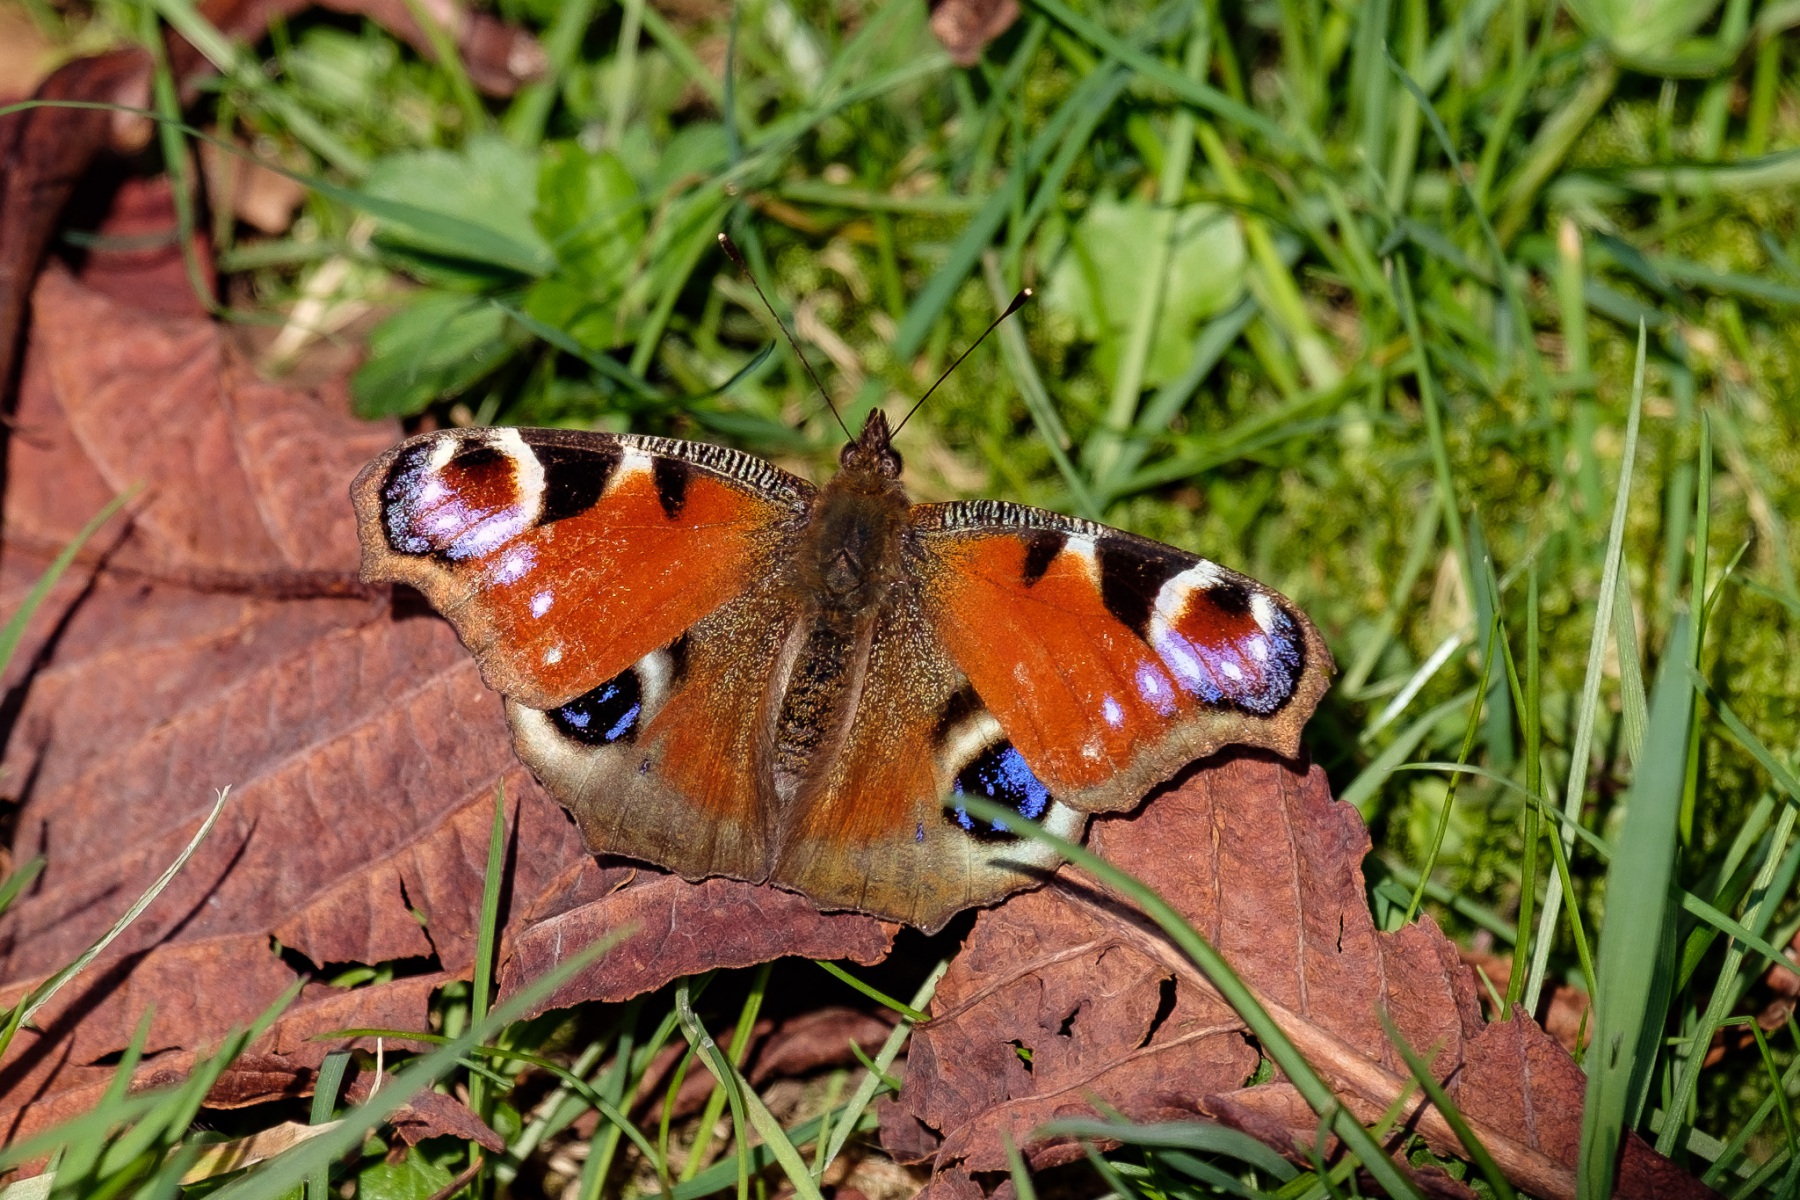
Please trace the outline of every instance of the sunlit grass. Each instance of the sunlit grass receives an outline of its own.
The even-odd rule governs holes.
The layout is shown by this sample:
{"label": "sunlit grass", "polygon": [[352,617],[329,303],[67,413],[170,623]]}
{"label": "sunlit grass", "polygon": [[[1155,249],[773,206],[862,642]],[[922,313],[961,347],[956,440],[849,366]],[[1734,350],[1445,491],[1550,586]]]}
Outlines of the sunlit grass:
{"label": "sunlit grass", "polygon": [[[834,425],[713,239],[730,231],[850,419],[911,400],[1023,285],[1040,297],[948,381],[906,434],[910,482],[920,496],[995,495],[1089,515],[1204,553],[1283,589],[1315,617],[1345,672],[1309,731],[1309,751],[1372,827],[1371,904],[1386,929],[1422,907],[1461,943],[1512,957],[1502,1002],[1533,1010],[1552,981],[1595,993],[1590,1157],[1631,1127],[1731,1194],[1775,1194],[1795,1181],[1793,1024],[1758,1031],[1757,1049],[1700,1069],[1717,1030],[1762,1007],[1765,955],[1795,936],[1794,621],[1800,610],[1791,524],[1800,465],[1799,109],[1781,6],[1651,4],[1662,24],[1592,0],[1574,17],[1531,0],[1085,5],[1036,0],[972,70],[951,67],[914,4],[847,6],[750,0],[735,10],[511,2],[498,11],[541,31],[551,71],[508,104],[476,98],[456,63],[432,64],[358,20],[308,13],[251,48],[220,39],[183,0],[38,16],[70,41],[141,35],[147,13],[182,30],[223,70],[187,121],[256,146],[315,184],[294,227],[270,239],[215,220],[231,313],[293,314],[304,296],[325,329],[291,329],[288,359],[316,335],[369,337],[357,401],[368,414],[647,430],[731,442],[818,473],[830,468]],[[803,1195],[867,1135],[908,1026],[867,1066],[816,1090],[784,1130],[705,1031],[746,1028],[781,972],[505,1028],[488,1052],[460,1051],[468,1097],[520,1149],[477,1173],[490,1195],[566,1178],[574,1195],[742,1192],[775,1179]],[[1148,1193],[1141,1155],[1186,1155],[1185,1195],[1231,1194],[1254,1176],[1292,1196],[1323,1180],[1261,1174],[1239,1146],[1163,1135],[1126,1138],[1105,1186]],[[444,1187],[469,1165],[468,1148],[426,1147],[395,1166],[367,1153],[267,1178],[360,1181],[365,1196]],[[81,1152],[145,1181],[197,1145],[183,1122],[120,1093],[119,1119],[163,1122],[128,1164]],[[489,989],[483,977],[440,1001],[444,1035],[483,1026]],[[692,1047],[658,1103],[633,1108],[639,1082],[667,1045]],[[670,1117],[679,1081],[698,1069],[717,1081],[699,1120]],[[567,1070],[547,1099],[515,1110],[544,1074],[535,1057]]]}

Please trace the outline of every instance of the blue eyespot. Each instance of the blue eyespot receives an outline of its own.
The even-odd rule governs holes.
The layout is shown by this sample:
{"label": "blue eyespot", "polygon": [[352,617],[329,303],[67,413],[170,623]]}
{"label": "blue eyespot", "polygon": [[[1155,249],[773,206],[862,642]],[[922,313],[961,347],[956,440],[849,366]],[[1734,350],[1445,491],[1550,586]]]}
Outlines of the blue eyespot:
{"label": "blue eyespot", "polygon": [[[1006,805],[1028,820],[1038,821],[1047,812],[1051,798],[1048,789],[1033,773],[1021,754],[1007,741],[986,749],[960,772],[953,786],[955,795],[975,795]],[[949,818],[961,828],[979,839],[1015,837],[1001,820],[981,826],[962,806],[956,806]]]}
{"label": "blue eyespot", "polygon": [[642,691],[635,669],[629,669],[550,714],[552,721],[565,736],[587,745],[600,746],[633,739],[642,711]]}

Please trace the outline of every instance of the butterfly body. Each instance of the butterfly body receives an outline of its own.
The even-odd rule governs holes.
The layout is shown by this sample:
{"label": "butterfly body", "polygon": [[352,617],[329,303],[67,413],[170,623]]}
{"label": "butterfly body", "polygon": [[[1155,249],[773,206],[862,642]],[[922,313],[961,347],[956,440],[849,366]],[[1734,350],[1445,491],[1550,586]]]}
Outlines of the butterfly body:
{"label": "butterfly body", "polygon": [[452,623],[505,703],[518,754],[576,817],[591,848],[661,864],[689,878],[719,875],[792,887],[821,902],[936,928],[954,912],[1039,881],[1054,861],[1038,844],[971,817],[953,803],[960,794],[990,797],[1066,836],[1078,836],[1088,813],[1126,809],[1188,762],[1235,742],[1291,754],[1332,670],[1322,639],[1292,604],[1258,584],[1186,553],[1092,523],[996,501],[912,505],[885,419],[876,412],[822,489],[735,450],[669,439],[551,430],[456,430],[420,435],[371,463],[354,484],[368,578],[416,586]]}

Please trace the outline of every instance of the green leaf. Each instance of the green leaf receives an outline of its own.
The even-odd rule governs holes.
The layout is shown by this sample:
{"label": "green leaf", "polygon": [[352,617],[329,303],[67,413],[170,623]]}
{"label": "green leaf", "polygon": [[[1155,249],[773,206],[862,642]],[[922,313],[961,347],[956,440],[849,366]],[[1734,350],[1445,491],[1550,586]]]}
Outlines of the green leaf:
{"label": "green leaf", "polygon": [[295,47],[282,58],[283,71],[305,97],[308,104],[334,116],[375,117],[379,111],[381,82],[393,71],[399,59],[398,46],[387,38],[360,36],[327,26],[316,26],[305,31]]}
{"label": "green leaf", "polygon": [[1659,56],[1669,53],[1677,43],[1698,29],[1717,7],[1717,0],[1569,0],[1567,8],[1587,30],[1606,41],[1618,54],[1627,57]]}
{"label": "green leaf", "polygon": [[[373,165],[362,190],[367,196],[408,206],[416,214],[370,208],[381,221],[381,234],[390,244],[455,261],[462,260],[532,275],[541,275],[552,265],[552,251],[531,219],[537,200],[538,167],[535,155],[496,135],[471,137],[459,153],[435,149],[390,155]],[[420,218],[417,214],[450,217],[460,225],[447,227]],[[487,236],[472,239],[470,232]]]}
{"label": "green leaf", "polygon": [[409,1147],[400,1162],[390,1164],[384,1157],[365,1167],[357,1176],[357,1195],[360,1200],[430,1200],[451,1182],[453,1174],[447,1167],[427,1157],[419,1146]]}
{"label": "green leaf", "polygon": [[559,277],[579,281],[607,298],[618,293],[620,276],[627,270],[646,232],[646,217],[635,179],[615,154],[590,152],[574,141],[548,142],[541,150],[534,226],[549,241],[559,263]]}
{"label": "green leaf", "polygon": [[504,340],[505,314],[481,299],[445,293],[423,293],[419,299],[375,328],[369,338],[369,357],[353,376],[352,387],[357,413],[366,418],[415,414],[439,397],[463,390],[494,368],[510,351]]}
{"label": "green leaf", "polygon": [[1206,202],[1177,209],[1170,229],[1164,213],[1147,201],[1135,196],[1124,200],[1096,199],[1072,232],[1069,247],[1054,271],[1044,297],[1045,305],[1073,316],[1081,336],[1097,344],[1097,368],[1103,376],[1115,375],[1134,313],[1141,307],[1144,293],[1156,283],[1142,272],[1119,268],[1123,264],[1147,262],[1156,255],[1155,241],[1167,230],[1170,240],[1168,276],[1143,376],[1145,386],[1157,386],[1182,374],[1201,323],[1227,309],[1241,297],[1245,285],[1246,251],[1240,224],[1223,208]]}

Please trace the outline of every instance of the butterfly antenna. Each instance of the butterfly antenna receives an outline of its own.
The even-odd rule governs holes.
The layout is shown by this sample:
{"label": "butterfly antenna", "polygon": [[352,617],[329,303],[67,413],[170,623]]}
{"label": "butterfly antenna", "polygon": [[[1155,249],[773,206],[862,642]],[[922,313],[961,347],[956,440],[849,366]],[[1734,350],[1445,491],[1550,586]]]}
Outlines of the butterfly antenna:
{"label": "butterfly antenna", "polygon": [[1019,310],[1034,294],[1032,289],[1024,288],[1014,297],[1005,310],[996,317],[983,332],[938,378],[908,411],[892,432],[896,435],[934,392],[962,363],[1000,324]]}
{"label": "butterfly antenna", "polygon": [[821,380],[798,345],[794,336],[768,299],[739,249],[726,233],[720,232],[717,240],[725,253],[748,280],[818,390],[830,412],[850,441],[854,442],[857,438],[848,428]]}

